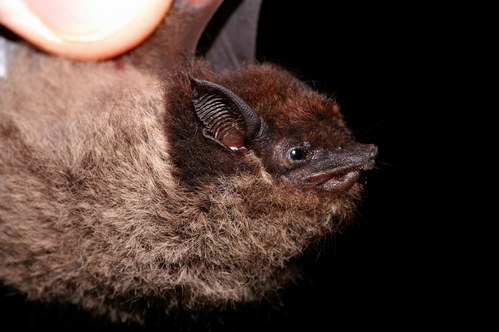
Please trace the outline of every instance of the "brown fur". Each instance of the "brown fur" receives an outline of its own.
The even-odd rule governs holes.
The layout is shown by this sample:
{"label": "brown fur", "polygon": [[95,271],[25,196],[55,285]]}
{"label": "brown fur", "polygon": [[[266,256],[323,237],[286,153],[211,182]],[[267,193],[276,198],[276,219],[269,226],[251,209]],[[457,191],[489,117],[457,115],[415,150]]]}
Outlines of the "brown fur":
{"label": "brown fur", "polygon": [[[119,71],[112,63],[81,63],[37,54],[21,49],[10,67],[9,80],[0,80],[0,279],[23,292],[33,299],[70,302],[99,314],[106,314],[117,320],[142,320],[150,303],[160,303],[166,310],[180,305],[192,309],[260,299],[270,292],[278,290],[294,275],[286,266],[290,259],[298,255],[308,246],[333,230],[351,214],[361,189],[358,183],[342,195],[320,195],[311,190],[301,190],[281,181],[265,168],[257,151],[248,150],[236,153],[225,151],[202,136],[190,102],[189,74],[229,86],[265,118],[270,126],[284,135],[302,128],[310,140],[345,140],[348,134],[335,103],[313,91],[284,71],[271,65],[252,65],[237,73],[212,74],[201,60],[184,72],[175,73],[161,81],[128,65]],[[309,128],[321,118],[328,118],[333,125]]]}

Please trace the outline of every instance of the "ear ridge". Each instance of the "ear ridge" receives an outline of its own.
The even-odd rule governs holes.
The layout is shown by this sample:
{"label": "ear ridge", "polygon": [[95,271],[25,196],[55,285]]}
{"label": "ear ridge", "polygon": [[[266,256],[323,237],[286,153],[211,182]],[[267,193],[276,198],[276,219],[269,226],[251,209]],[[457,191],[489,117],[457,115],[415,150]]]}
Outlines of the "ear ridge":
{"label": "ear ridge", "polygon": [[241,114],[238,114],[237,109],[233,104],[230,97],[224,93],[210,82],[196,79],[191,77],[191,84],[193,88],[192,102],[196,113],[203,125],[203,132],[204,136],[231,150],[237,150],[243,148],[245,139],[244,130],[244,121]]}
{"label": "ear ridge", "polygon": [[259,115],[237,95],[228,89],[215,83],[190,77],[193,94],[192,95],[192,101],[196,114],[203,125],[203,134],[208,138],[231,150],[237,150],[245,148],[248,141],[253,138],[260,128],[261,121]]}

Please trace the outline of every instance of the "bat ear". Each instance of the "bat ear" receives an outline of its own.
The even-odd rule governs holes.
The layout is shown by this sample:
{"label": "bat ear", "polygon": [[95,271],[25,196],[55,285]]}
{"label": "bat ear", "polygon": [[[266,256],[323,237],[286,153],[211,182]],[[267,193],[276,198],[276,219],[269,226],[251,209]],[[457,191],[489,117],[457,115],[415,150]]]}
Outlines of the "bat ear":
{"label": "bat ear", "polygon": [[249,143],[260,135],[264,126],[263,119],[243,100],[229,89],[209,81],[202,80],[191,77],[192,95],[192,102],[196,113],[203,125],[203,132],[204,136],[231,150],[236,150],[247,148]]}

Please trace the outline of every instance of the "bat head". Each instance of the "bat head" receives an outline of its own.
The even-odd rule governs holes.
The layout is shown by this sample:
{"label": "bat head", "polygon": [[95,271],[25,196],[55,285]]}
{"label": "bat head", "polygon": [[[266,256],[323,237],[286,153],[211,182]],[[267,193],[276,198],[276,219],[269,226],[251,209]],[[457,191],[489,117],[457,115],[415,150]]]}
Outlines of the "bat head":
{"label": "bat head", "polygon": [[313,91],[289,74],[274,68],[266,68],[265,73],[250,70],[238,75],[239,81],[227,81],[228,86],[233,86],[253,102],[251,106],[237,93],[223,85],[191,77],[192,101],[195,112],[202,125],[202,133],[209,141],[217,143],[216,147],[235,152],[247,150],[253,150],[261,159],[266,170],[277,179],[299,188],[315,190],[324,193],[344,193],[358,181],[360,172],[372,168],[377,152],[377,146],[355,142],[341,117],[338,105],[333,100]]}

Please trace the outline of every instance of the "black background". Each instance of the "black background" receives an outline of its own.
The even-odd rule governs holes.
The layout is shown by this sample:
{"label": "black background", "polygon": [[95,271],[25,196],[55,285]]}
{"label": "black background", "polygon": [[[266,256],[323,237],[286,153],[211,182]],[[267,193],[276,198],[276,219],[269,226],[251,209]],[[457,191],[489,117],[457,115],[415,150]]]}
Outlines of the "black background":
{"label": "black background", "polygon": [[[431,74],[433,66],[443,58],[439,51],[447,39],[435,32],[433,23],[441,18],[439,13],[428,7],[388,5],[327,1],[263,0],[257,52],[259,61],[270,61],[280,64],[322,92],[336,96],[346,119],[359,141],[379,145],[378,167],[368,178],[365,199],[356,222],[341,234],[336,234],[324,245],[321,255],[308,257],[305,264],[309,279],[292,286],[284,292],[280,308],[265,303],[205,317],[193,322],[181,314],[169,318],[158,327],[150,327],[145,330],[186,331],[254,331],[259,330],[290,331],[402,331],[438,328],[448,303],[448,286],[439,274],[445,264],[432,249],[432,232],[440,221],[435,196],[443,188],[429,188],[425,160],[433,153],[428,144],[434,128],[427,119],[440,117],[438,105],[429,98],[439,77]],[[114,325],[73,308],[29,302],[8,288],[1,288],[0,314],[4,324],[15,323],[17,328],[61,328],[88,330],[144,330],[136,325]],[[443,64],[438,70],[446,71]]]}

